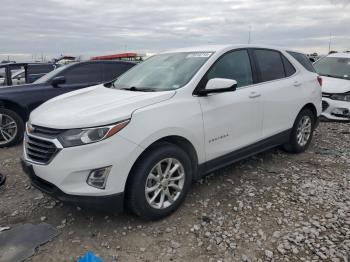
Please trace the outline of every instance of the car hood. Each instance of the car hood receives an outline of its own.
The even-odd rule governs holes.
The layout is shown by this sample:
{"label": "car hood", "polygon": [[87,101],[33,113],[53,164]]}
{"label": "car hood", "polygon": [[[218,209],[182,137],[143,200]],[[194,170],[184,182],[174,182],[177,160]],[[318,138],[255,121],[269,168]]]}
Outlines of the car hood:
{"label": "car hood", "polygon": [[131,117],[132,113],[137,109],[169,99],[175,94],[175,91],[155,92],[143,92],[123,90],[119,90],[107,88],[102,85],[99,85],[68,93],[54,98],[43,104],[31,113],[30,118],[31,123],[35,125],[52,128],[61,129],[81,128],[108,125]]}
{"label": "car hood", "polygon": [[322,86],[322,91],[325,93],[345,93],[350,91],[350,80],[341,79],[337,78],[329,77],[322,76],[323,81]]}

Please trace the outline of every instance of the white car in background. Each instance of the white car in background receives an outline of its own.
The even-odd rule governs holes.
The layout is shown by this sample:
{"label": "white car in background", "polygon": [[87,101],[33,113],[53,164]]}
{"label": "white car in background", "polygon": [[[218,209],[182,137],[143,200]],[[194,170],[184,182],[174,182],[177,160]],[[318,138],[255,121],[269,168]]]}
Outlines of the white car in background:
{"label": "white car in background", "polygon": [[25,70],[20,70],[16,72],[12,75],[12,85],[19,85],[24,84],[26,83],[25,74]]}
{"label": "white car in background", "polygon": [[322,116],[330,120],[350,120],[350,53],[335,53],[322,58],[315,63],[314,66],[318,74],[322,76],[323,81],[322,90],[322,107],[323,109]]}
{"label": "white car in background", "polygon": [[[15,72],[14,72],[11,78],[12,80],[12,85],[19,85],[24,84],[26,83],[25,74],[25,70],[19,70]],[[5,85],[5,77],[1,75],[0,76],[0,87]]]}
{"label": "white car in background", "polygon": [[192,182],[217,169],[276,146],[283,145],[289,152],[300,153],[308,148],[321,111],[321,94],[320,77],[314,72],[310,72],[291,55],[283,49],[267,47],[241,45],[237,46],[209,46],[176,50],[156,55],[139,64],[121,76],[108,87],[100,85],[69,93],[50,100],[32,112],[25,134],[23,167],[35,187],[61,200],[97,207],[121,208],[126,204],[133,213],[145,219],[158,219],[170,214],[178,208],[188,192]]}

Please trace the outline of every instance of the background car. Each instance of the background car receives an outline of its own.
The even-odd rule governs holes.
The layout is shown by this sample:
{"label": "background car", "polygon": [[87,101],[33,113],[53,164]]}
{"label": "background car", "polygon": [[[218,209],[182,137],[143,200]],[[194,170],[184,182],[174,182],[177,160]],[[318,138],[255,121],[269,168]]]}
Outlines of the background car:
{"label": "background car", "polygon": [[0,64],[0,87],[6,86],[19,85],[17,84],[31,83],[35,81],[39,78],[58,67],[57,65],[50,63],[7,63],[5,64]]}
{"label": "background car", "polygon": [[322,105],[323,108],[322,117],[329,120],[342,120],[350,121],[350,53],[334,53],[318,60],[314,65],[317,72],[322,76],[323,80],[323,84],[322,88],[323,92]]}
{"label": "background car", "polygon": [[47,74],[31,84],[22,85],[0,88],[0,147],[7,147],[17,143],[22,139],[24,131],[24,124],[27,120],[31,111],[46,101],[56,96],[72,91],[94,85],[110,82],[135,65],[133,62],[117,61],[85,61],[87,62],[74,63],[61,67]]}

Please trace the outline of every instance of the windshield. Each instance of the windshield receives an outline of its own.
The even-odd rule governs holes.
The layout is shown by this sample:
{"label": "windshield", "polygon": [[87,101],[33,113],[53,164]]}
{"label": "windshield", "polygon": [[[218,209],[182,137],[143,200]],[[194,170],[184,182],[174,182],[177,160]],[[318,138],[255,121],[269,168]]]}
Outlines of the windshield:
{"label": "windshield", "polygon": [[42,84],[47,83],[53,78],[57,76],[69,66],[72,64],[70,64],[68,65],[62,66],[46,74],[40,78],[35,81],[34,83],[37,84]]}
{"label": "windshield", "polygon": [[156,55],[139,64],[124,74],[113,83],[112,88],[121,89],[125,89],[145,91],[164,91],[177,89],[187,84],[204,63],[205,63],[212,54],[211,52],[182,52],[180,53],[171,53]]}
{"label": "windshield", "polygon": [[325,76],[346,79],[350,80],[350,58],[330,57],[326,57],[322,59],[321,59],[314,64],[314,66],[318,74]]}

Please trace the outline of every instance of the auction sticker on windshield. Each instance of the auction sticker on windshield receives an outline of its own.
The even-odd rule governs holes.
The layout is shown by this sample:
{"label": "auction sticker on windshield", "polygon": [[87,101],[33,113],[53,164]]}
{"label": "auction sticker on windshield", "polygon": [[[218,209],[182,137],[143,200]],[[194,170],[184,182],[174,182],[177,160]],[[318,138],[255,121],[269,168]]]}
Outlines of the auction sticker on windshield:
{"label": "auction sticker on windshield", "polygon": [[186,56],[186,58],[207,58],[211,56],[212,54],[212,52],[200,52],[196,53],[191,53]]}

